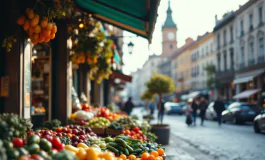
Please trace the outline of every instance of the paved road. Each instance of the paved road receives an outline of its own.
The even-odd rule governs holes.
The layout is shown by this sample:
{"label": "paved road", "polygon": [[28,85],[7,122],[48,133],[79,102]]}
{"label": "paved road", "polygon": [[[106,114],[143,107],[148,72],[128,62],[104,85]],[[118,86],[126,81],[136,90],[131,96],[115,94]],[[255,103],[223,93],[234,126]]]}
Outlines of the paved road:
{"label": "paved road", "polygon": [[[184,116],[172,115],[169,116],[167,115],[164,120],[164,123],[170,124],[171,128],[171,140],[170,145],[166,147],[168,155],[168,160],[265,160],[265,134],[255,134],[253,131],[252,124],[239,125],[229,124],[223,124],[220,128],[217,124],[217,122],[211,121],[206,121],[204,126],[197,125],[196,127],[187,127]],[[134,111],[139,113],[140,109],[139,109]],[[196,123],[199,124],[200,120],[199,118]],[[156,123],[155,119],[152,123]]]}

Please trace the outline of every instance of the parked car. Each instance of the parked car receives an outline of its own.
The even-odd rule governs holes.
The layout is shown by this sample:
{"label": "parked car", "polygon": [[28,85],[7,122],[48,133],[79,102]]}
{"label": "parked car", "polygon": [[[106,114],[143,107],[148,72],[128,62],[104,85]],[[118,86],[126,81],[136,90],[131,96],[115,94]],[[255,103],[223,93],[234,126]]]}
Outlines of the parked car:
{"label": "parked car", "polygon": [[223,122],[230,121],[231,121],[236,124],[243,123],[249,121],[253,121],[256,116],[260,113],[259,108],[255,104],[240,102],[235,102],[231,104],[230,104],[226,110],[222,112],[222,114]]}
{"label": "parked car", "polygon": [[179,103],[170,102],[166,102],[165,105],[165,113],[170,114],[175,113],[181,115],[185,112],[184,111]]}
{"label": "parked car", "polygon": [[[216,111],[215,113],[214,106],[214,102],[212,102],[208,105],[208,109],[207,107],[205,118],[209,120],[216,120],[217,118]],[[230,103],[224,103],[226,110],[228,108],[229,104]]]}
{"label": "parked car", "polygon": [[263,110],[260,114],[255,117],[254,122],[254,129],[255,133],[259,133],[264,130],[265,132],[265,110]]}

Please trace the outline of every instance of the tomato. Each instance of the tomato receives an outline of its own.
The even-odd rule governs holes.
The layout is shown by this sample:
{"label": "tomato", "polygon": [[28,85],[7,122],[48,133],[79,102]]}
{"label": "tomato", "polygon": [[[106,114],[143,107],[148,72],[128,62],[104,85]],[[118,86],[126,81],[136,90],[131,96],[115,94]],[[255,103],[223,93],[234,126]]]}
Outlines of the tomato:
{"label": "tomato", "polygon": [[56,132],[62,132],[62,128],[58,128],[57,127]]}
{"label": "tomato", "polygon": [[56,136],[61,137],[62,137],[62,134],[61,133],[57,133]]}
{"label": "tomato", "polygon": [[140,130],[139,129],[138,134],[142,135],[142,131]]}
{"label": "tomato", "polygon": [[84,140],[86,140],[86,137],[84,135],[80,135],[79,138],[79,139]]}
{"label": "tomato", "polygon": [[164,150],[161,148],[160,147],[157,151],[159,155],[160,156],[164,155]]}
{"label": "tomato", "polygon": [[52,140],[51,143],[52,141],[52,146],[58,149],[58,146],[62,145],[61,144],[61,142],[59,138],[55,137],[54,136]]}
{"label": "tomato", "polygon": [[129,130],[125,130],[125,134],[129,135],[130,133],[130,131]]}
{"label": "tomato", "polygon": [[137,132],[141,129],[139,127],[135,127],[134,126],[133,131]]}
{"label": "tomato", "polygon": [[15,138],[15,140],[14,138],[12,142],[14,147],[19,147],[17,148],[23,147],[23,140],[20,138]]}
{"label": "tomato", "polygon": [[44,158],[37,154],[32,154],[31,157],[32,159],[37,160],[44,160]]}
{"label": "tomato", "polygon": [[32,132],[27,132],[27,136],[29,136],[35,133],[31,131]]}
{"label": "tomato", "polygon": [[130,134],[131,136],[132,134],[132,136],[136,134],[136,132],[135,131],[131,131]]}
{"label": "tomato", "polygon": [[61,143],[57,146],[58,151],[64,150],[65,149],[65,145]]}
{"label": "tomato", "polygon": [[46,139],[51,142],[52,142],[53,138],[53,137],[49,135],[45,135],[42,137]]}
{"label": "tomato", "polygon": [[62,131],[62,132],[66,133],[67,132],[67,128],[63,128]]}

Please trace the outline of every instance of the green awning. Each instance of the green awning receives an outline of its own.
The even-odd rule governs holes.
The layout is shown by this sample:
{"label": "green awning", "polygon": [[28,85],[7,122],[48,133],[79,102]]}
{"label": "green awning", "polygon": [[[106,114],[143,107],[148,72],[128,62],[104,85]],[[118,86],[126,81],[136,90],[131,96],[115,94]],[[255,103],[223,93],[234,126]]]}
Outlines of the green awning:
{"label": "green awning", "polygon": [[157,11],[160,1],[161,0],[76,0],[77,5],[82,8],[86,10],[87,12],[92,13],[94,17],[103,21],[111,24],[118,27],[131,32],[148,39],[150,43],[151,41],[153,32],[156,21],[157,15]]}

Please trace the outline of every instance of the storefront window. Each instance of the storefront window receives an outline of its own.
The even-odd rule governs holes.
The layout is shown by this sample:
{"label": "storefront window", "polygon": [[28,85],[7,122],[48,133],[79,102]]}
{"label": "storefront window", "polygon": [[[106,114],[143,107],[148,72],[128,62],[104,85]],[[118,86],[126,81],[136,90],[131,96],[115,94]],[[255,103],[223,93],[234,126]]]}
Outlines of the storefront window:
{"label": "storefront window", "polygon": [[44,120],[48,120],[50,107],[51,94],[50,90],[51,84],[51,72],[50,51],[50,47],[46,44],[38,44],[33,47],[32,62],[32,101],[31,114],[32,122],[36,127],[42,125],[42,124]]}

